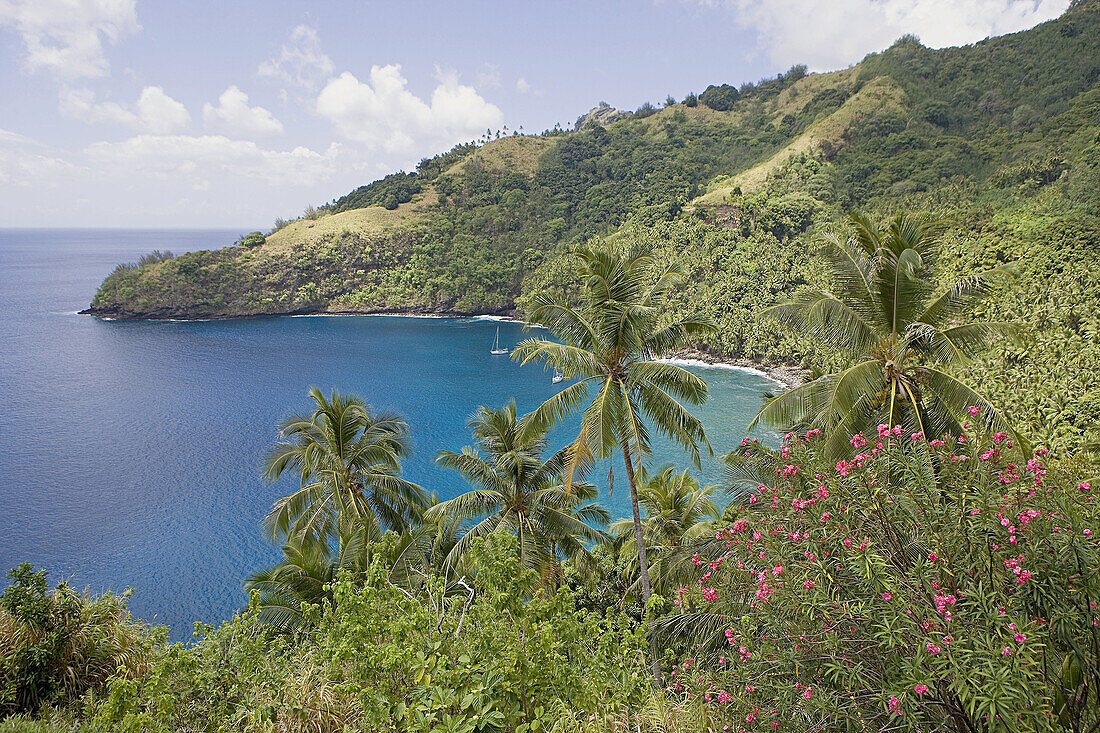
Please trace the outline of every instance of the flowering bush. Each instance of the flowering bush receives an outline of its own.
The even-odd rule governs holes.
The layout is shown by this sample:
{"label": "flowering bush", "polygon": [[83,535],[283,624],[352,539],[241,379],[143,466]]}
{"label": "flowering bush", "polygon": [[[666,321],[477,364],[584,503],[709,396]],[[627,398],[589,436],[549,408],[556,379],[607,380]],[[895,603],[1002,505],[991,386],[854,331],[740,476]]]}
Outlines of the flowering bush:
{"label": "flowering bush", "polygon": [[696,642],[692,656],[676,661],[673,689],[678,695],[703,698],[721,711],[726,731],[789,729],[1045,730],[1065,725],[1081,731],[1100,720],[1094,687],[1100,678],[1096,503],[1090,485],[1061,482],[1048,475],[1045,449],[1021,458],[1005,434],[942,436],[926,443],[924,436],[883,424],[874,436],[853,435],[851,457],[826,464],[817,434],[789,435],[776,453],[748,440],[728,458],[734,477],[760,481],[728,515],[732,520],[694,560],[703,572],[696,585],[679,590],[678,614],[665,619],[664,627]]}

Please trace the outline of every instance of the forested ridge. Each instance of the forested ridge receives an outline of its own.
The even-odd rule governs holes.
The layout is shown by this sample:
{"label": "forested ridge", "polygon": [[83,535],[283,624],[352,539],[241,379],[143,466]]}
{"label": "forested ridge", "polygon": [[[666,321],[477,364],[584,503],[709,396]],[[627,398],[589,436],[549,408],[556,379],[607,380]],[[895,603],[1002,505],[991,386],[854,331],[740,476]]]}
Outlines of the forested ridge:
{"label": "forested ridge", "polygon": [[1042,404],[1013,404],[1008,408],[1051,439],[1075,440],[1100,422],[1100,409],[1086,388],[1100,358],[1095,347],[1097,276],[1089,265],[1100,241],[1100,89],[1100,10],[1094,2],[1080,2],[1059,18],[1029,30],[959,48],[928,49],[911,36],[843,71],[807,75],[802,67],[754,84],[718,85],[657,111],[649,105],[609,125],[463,145],[335,200],[251,242],[115,270],[97,292],[90,312],[111,317],[196,318],[308,312],[414,312],[523,315],[530,296],[558,280],[558,255],[573,244],[598,235],[646,242],[665,259],[686,265],[689,278],[671,297],[671,315],[699,309],[720,327],[696,345],[719,356],[809,366],[816,357],[813,344],[784,335],[754,317],[757,311],[814,278],[810,255],[823,229],[854,208],[878,215],[903,210],[952,219],[952,275],[995,262],[1016,262],[1021,285],[996,306],[1032,323],[1034,342],[996,354],[996,370],[975,370],[975,380],[1016,385],[1041,377],[1064,386]]}
{"label": "forested ridge", "polygon": [[[1062,17],[1025,32],[936,51],[907,36],[848,70],[812,75],[800,66],[752,85],[717,84],[658,109],[648,104],[610,123],[463,145],[214,252],[151,254],[105,279],[90,312],[111,317],[224,317],[305,312],[514,313],[546,328],[513,349],[516,362],[542,364],[563,376],[561,390],[526,416],[512,403],[482,406],[469,420],[470,441],[436,457],[469,484],[466,492],[441,502],[401,472],[412,438],[401,416],[377,412],[354,396],[314,389],[312,411],[286,419],[262,467],[268,479],[293,474],[301,487],[275,502],[262,527],[284,556],[270,568],[241,568],[249,607],[219,626],[198,624],[193,645],[167,645],[165,632],[131,619],[124,596],[82,594],[23,564],[0,595],[0,719],[5,730],[504,731],[1094,731],[1100,729],[1100,460],[1100,273],[1100,0],[1079,0]],[[686,349],[804,367],[806,383],[765,398],[754,424],[777,430],[775,443],[749,435],[728,455],[723,485],[702,487],[689,470],[711,443],[692,410],[709,396],[706,381],[661,357]],[[633,516],[614,522],[599,502],[606,458],[622,460]],[[659,433],[683,447],[683,466],[651,466],[650,440]],[[565,424],[577,435],[551,453],[549,432]]]}

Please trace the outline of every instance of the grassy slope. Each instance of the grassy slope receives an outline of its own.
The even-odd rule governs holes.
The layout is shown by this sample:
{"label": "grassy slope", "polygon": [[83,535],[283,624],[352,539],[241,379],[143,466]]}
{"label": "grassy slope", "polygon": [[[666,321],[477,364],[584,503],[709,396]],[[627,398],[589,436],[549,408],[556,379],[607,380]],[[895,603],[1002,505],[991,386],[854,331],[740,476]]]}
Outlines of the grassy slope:
{"label": "grassy slope", "polygon": [[[564,285],[569,271],[554,255],[576,239],[614,232],[616,241],[643,243],[686,268],[690,279],[673,297],[676,312],[702,311],[722,327],[707,347],[724,354],[764,360],[820,361],[813,344],[789,342],[755,314],[817,276],[809,256],[816,235],[852,206],[883,215],[899,208],[953,217],[956,223],[954,275],[1005,260],[1020,261],[1024,284],[996,307],[1034,326],[1035,340],[1023,351],[1006,348],[975,369],[971,379],[997,393],[1038,432],[1065,443],[1100,424],[1100,399],[1091,374],[1100,373],[1099,289],[1089,266],[1100,252],[1100,90],[1100,2],[1090,1],[1035,29],[961,48],[934,50],[903,42],[847,70],[807,76],[791,84],[763,83],[728,112],[675,105],[643,119],[629,118],[600,129],[543,136],[506,138],[452,155],[411,201],[391,211],[375,206],[290,224],[257,249],[199,253],[111,275],[96,296],[95,311],[108,316],[200,317],[317,311],[501,312],[523,304],[532,292]],[[716,202],[729,205],[721,219],[707,213]],[[1040,374],[1057,388],[1044,391]]]}
{"label": "grassy slope", "polygon": [[[821,151],[822,143],[828,143],[839,149],[854,128],[867,119],[877,114],[904,111],[906,103],[905,91],[889,77],[879,77],[867,84],[846,100],[838,110],[813,122],[809,128],[799,135],[786,146],[766,160],[733,176],[723,176],[711,182],[706,194],[691,203],[700,206],[713,206],[729,202],[731,194],[735,188],[747,191],[760,188],[768,177],[793,158]],[[812,76],[807,78],[811,83],[818,80]],[[781,117],[784,112],[776,112]]]}

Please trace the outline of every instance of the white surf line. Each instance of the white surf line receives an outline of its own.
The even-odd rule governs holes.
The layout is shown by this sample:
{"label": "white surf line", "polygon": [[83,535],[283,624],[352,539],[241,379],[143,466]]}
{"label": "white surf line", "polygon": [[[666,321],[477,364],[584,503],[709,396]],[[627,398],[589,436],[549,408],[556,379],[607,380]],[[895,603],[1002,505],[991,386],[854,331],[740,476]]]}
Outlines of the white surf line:
{"label": "white surf line", "polygon": [[686,366],[708,369],[735,371],[752,374],[763,377],[787,389],[787,384],[773,377],[766,372],[756,368],[739,365],[724,363],[714,363],[696,359],[684,358],[660,358],[655,361],[688,367]]}

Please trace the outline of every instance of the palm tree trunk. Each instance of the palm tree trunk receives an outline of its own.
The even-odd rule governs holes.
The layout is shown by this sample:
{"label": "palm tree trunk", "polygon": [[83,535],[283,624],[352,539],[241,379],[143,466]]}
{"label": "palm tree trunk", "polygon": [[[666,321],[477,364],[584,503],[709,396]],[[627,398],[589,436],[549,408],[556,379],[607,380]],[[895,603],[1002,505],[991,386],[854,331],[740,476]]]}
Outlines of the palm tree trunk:
{"label": "palm tree trunk", "polygon": [[[622,444],[622,451],[630,490],[636,545],[638,553],[640,577],[642,588],[643,604],[647,604],[651,595],[651,589],[646,550],[643,534],[634,472],[630,454],[625,440]],[[661,672],[657,647],[653,628],[652,619],[647,617],[647,632],[651,657],[651,667],[655,682],[658,688],[663,688],[664,684]]]}

